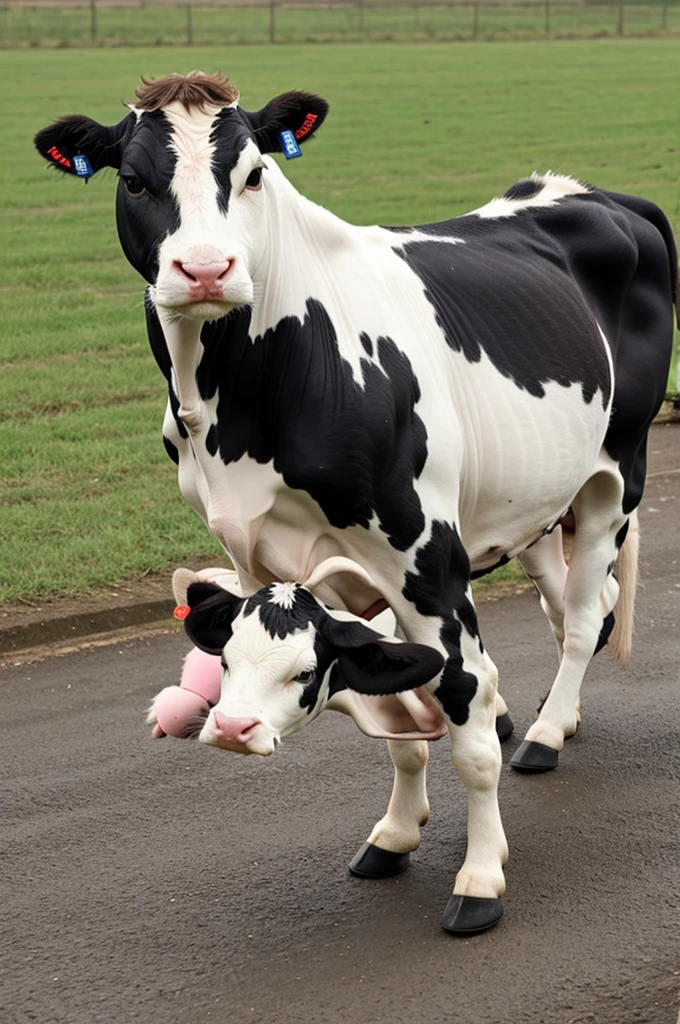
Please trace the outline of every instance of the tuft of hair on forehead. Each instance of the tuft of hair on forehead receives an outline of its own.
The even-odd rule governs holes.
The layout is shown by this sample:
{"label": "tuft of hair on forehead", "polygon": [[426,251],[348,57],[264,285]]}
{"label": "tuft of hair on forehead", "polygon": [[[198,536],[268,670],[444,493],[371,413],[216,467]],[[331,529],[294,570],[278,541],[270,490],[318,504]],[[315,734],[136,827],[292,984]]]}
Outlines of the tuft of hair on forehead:
{"label": "tuft of hair on forehead", "polygon": [[185,75],[174,73],[162,78],[154,80],[142,76],[142,84],[134,91],[137,98],[136,108],[148,111],[153,111],[161,109],[174,102],[181,102],[187,111],[193,108],[204,110],[209,106],[223,106],[231,104],[239,98],[238,90],[221,71],[208,75],[198,71],[192,71]]}

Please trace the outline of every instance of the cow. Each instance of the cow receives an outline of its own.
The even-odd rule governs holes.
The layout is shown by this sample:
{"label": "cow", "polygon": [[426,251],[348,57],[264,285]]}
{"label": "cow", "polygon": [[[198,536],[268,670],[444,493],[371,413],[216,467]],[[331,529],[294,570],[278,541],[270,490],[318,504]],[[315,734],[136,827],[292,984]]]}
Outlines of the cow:
{"label": "cow", "polygon": [[[480,635],[470,581],[516,555],[536,586],[558,646],[559,666],[547,698],[511,763],[520,771],[549,771],[578,724],[580,687],[592,655],[609,640],[624,662],[630,645],[637,544],[636,511],[644,491],[647,431],[664,396],[672,345],[678,254],[664,213],[647,200],[606,191],[562,174],[534,172],[479,209],[444,222],[405,227],[353,226],[305,198],[294,188],[271,154],[297,155],[324,123],[329,104],[310,92],[286,91],[253,113],[240,106],[238,91],[224,75],[194,73],[143,80],[123,119],[108,127],[80,114],[63,118],[36,134],[36,149],[57,171],[87,180],[107,166],[117,169],[116,219],[123,252],[147,283],[146,316],[150,346],[169,387],[163,442],[177,466],[180,491],[228,553],[247,597],[276,582],[305,582],[327,558],[347,558],[366,572],[339,572],[319,583],[314,596],[332,608],[361,617],[381,599],[393,610],[400,639],[439,651],[445,664],[426,685],[441,707],[451,738],[452,759],[468,797],[468,844],[441,922],[446,931],[465,935],[494,925],[501,917],[507,847],[497,800],[501,758],[496,718],[507,728],[507,707],[497,691],[497,672]],[[381,835],[352,865],[372,878],[392,873],[395,856],[418,846],[416,833]],[[425,764],[428,743],[417,739],[390,743],[391,756]],[[573,525],[567,559],[562,525]]]}

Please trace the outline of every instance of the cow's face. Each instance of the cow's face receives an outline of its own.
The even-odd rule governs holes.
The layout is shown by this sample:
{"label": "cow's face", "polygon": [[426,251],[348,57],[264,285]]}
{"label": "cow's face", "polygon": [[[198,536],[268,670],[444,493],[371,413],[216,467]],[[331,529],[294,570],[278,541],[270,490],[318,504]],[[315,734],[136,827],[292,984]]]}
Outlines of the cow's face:
{"label": "cow's face", "polygon": [[212,584],[194,583],[188,589],[188,601],[191,611],[184,623],[187,633],[197,646],[209,653],[222,655],[223,677],[220,700],[208,716],[198,737],[202,742],[241,753],[272,754],[280,741],[317,717],[334,693],[346,686],[357,693],[374,696],[397,693],[428,684],[440,671],[444,660],[438,652],[426,646],[400,642],[372,630],[359,617],[326,609],[306,588],[296,583],[275,583],[263,588],[250,598],[240,599]]}
{"label": "cow's face", "polygon": [[91,174],[106,166],[118,169],[119,181],[116,202],[117,224],[122,247],[131,264],[155,289],[155,300],[159,309],[200,321],[218,319],[236,307],[250,303],[253,297],[252,276],[267,236],[267,169],[274,165],[265,154],[280,149],[279,132],[289,130],[301,143],[312,135],[326,116],[327,104],[318,97],[298,92],[282,94],[256,114],[239,108],[237,92],[224,77],[195,74],[168,77],[138,90],[139,101],[119,124],[109,128],[81,116],[65,118],[37,133],[36,148],[60,170],[73,174],[89,167]]}

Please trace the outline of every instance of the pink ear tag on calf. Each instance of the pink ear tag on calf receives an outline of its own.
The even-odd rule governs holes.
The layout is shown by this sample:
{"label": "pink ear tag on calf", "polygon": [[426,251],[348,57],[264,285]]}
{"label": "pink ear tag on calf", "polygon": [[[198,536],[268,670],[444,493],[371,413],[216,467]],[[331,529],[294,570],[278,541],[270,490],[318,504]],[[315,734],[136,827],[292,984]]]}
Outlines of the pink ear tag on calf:
{"label": "pink ear tag on calf", "polygon": [[190,613],[191,609],[188,605],[179,605],[174,608],[173,612],[173,616],[176,620],[181,621],[185,620]]}

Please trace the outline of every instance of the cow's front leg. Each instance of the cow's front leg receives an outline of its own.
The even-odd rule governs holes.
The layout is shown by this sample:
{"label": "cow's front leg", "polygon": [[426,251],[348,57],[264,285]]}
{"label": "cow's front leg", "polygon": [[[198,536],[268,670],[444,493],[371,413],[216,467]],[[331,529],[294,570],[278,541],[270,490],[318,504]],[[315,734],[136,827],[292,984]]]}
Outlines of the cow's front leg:
{"label": "cow's front leg", "polygon": [[429,819],[429,807],[426,790],[426,767],[429,754],[427,741],[389,740],[388,747],[395,771],[392,793],[386,814],[375,826],[370,835],[350,863],[350,872],[361,877],[379,878],[392,876],[406,870],[410,861],[410,853],[420,845],[420,829]]}
{"label": "cow's front leg", "polygon": [[[460,666],[455,666],[447,681],[445,667],[442,685],[438,692],[451,721],[452,757],[455,769],[466,789],[468,801],[467,837],[468,841],[465,860],[456,877],[452,895],[449,900],[442,919],[442,927],[455,934],[470,934],[490,927],[498,921],[503,912],[500,898],[505,890],[503,866],[508,856],[508,849],[501,820],[497,796],[501,765],[500,745],[496,730],[496,704],[497,670],[486,653],[481,652],[477,641],[468,635],[462,627],[463,648],[468,648]],[[468,685],[473,686],[475,680],[476,687],[465,716],[465,691]],[[459,675],[459,682],[456,687],[451,680]]]}

